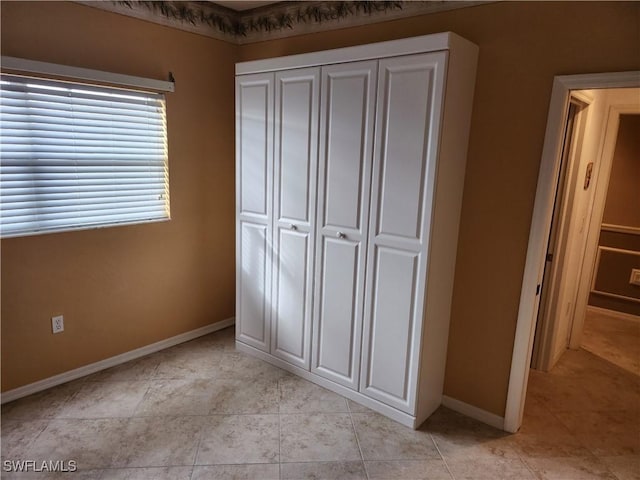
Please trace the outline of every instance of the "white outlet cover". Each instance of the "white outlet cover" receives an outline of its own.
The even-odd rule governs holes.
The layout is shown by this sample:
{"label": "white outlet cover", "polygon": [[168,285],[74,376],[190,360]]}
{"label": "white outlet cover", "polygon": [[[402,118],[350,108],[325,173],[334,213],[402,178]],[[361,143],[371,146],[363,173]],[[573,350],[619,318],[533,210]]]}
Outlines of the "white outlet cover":
{"label": "white outlet cover", "polygon": [[629,283],[633,285],[640,286],[640,269],[632,269]]}
{"label": "white outlet cover", "polygon": [[64,330],[64,319],[62,315],[58,315],[60,316],[55,316],[51,318],[52,326],[52,331],[54,334],[63,332]]}

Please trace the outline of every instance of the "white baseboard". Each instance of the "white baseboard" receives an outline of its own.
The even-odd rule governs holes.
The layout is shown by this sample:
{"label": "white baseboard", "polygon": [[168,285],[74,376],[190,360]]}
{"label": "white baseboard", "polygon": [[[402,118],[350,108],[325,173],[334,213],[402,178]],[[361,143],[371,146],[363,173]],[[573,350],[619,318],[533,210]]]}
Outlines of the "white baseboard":
{"label": "white baseboard", "polygon": [[587,305],[587,311],[592,311],[592,312],[612,317],[617,318],[639,322],[640,321],[640,317],[632,314],[621,312],[616,311],[597,306]]}
{"label": "white baseboard", "polygon": [[190,331],[139,348],[93,363],[26,385],[8,391],[0,394],[0,403],[6,403],[82,377],[159,351],[177,345],[235,324],[235,317],[227,319]]}
{"label": "white baseboard", "polygon": [[442,401],[442,405],[464,415],[504,431],[504,417],[502,417],[482,409],[445,395],[443,395]]}

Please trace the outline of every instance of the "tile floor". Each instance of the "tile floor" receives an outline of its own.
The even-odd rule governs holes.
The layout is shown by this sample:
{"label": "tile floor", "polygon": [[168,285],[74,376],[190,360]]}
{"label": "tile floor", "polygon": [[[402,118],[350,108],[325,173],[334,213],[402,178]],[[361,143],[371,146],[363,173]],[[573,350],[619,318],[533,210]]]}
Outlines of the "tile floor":
{"label": "tile floor", "polygon": [[[519,434],[509,435],[442,407],[416,432],[344,398],[234,350],[233,327],[172,348],[2,406],[2,460],[72,460],[77,461],[78,472],[59,475],[2,473],[2,478],[67,478],[101,480],[329,479],[344,480],[369,479],[640,479],[640,386],[639,377],[585,350],[567,352],[551,374],[532,372],[524,424]],[[630,343],[640,354],[640,338]]]}
{"label": "tile floor", "polygon": [[583,331],[582,348],[602,358],[615,365],[640,377],[640,320],[613,317],[597,310],[589,310]]}

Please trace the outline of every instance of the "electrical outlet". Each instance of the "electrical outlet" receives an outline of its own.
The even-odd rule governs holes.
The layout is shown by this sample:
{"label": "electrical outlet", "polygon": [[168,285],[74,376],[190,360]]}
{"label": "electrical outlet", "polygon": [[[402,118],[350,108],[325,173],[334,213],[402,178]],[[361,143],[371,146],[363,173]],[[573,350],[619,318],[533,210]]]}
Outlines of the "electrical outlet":
{"label": "electrical outlet", "polygon": [[54,334],[63,332],[64,330],[64,320],[63,315],[58,315],[60,316],[55,316],[51,318],[52,326],[52,331]]}
{"label": "electrical outlet", "polygon": [[632,269],[629,283],[633,285],[640,286],[640,269]]}

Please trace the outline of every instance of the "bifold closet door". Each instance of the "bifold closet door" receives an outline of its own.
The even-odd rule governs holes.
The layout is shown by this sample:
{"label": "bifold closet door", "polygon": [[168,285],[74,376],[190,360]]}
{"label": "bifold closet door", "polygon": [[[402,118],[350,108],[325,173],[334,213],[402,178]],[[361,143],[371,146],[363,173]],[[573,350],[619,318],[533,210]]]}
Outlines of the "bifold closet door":
{"label": "bifold closet door", "polygon": [[273,355],[301,368],[310,369],[310,350],[312,303],[313,259],[315,232],[318,125],[319,77],[320,67],[276,72],[275,77],[275,134],[274,185],[274,272],[273,277],[271,351]]}
{"label": "bifold closet door", "polygon": [[366,61],[322,67],[318,197],[318,220],[313,340],[313,372],[350,388],[357,389],[360,364],[363,298],[365,274],[366,249],[375,104],[377,61]]}
{"label": "bifold closet door", "polygon": [[270,326],[271,264],[271,241],[272,223],[271,219],[273,152],[273,107],[274,103],[273,74],[257,74],[238,77],[236,81],[236,215],[237,220],[236,231],[236,339],[269,353]]}
{"label": "bifold closet door", "polygon": [[445,51],[386,59],[379,61],[376,125],[376,143],[374,155],[367,277],[363,340],[363,362],[360,392],[411,414],[415,406],[418,366],[421,344],[426,269],[440,123],[446,58]]}

